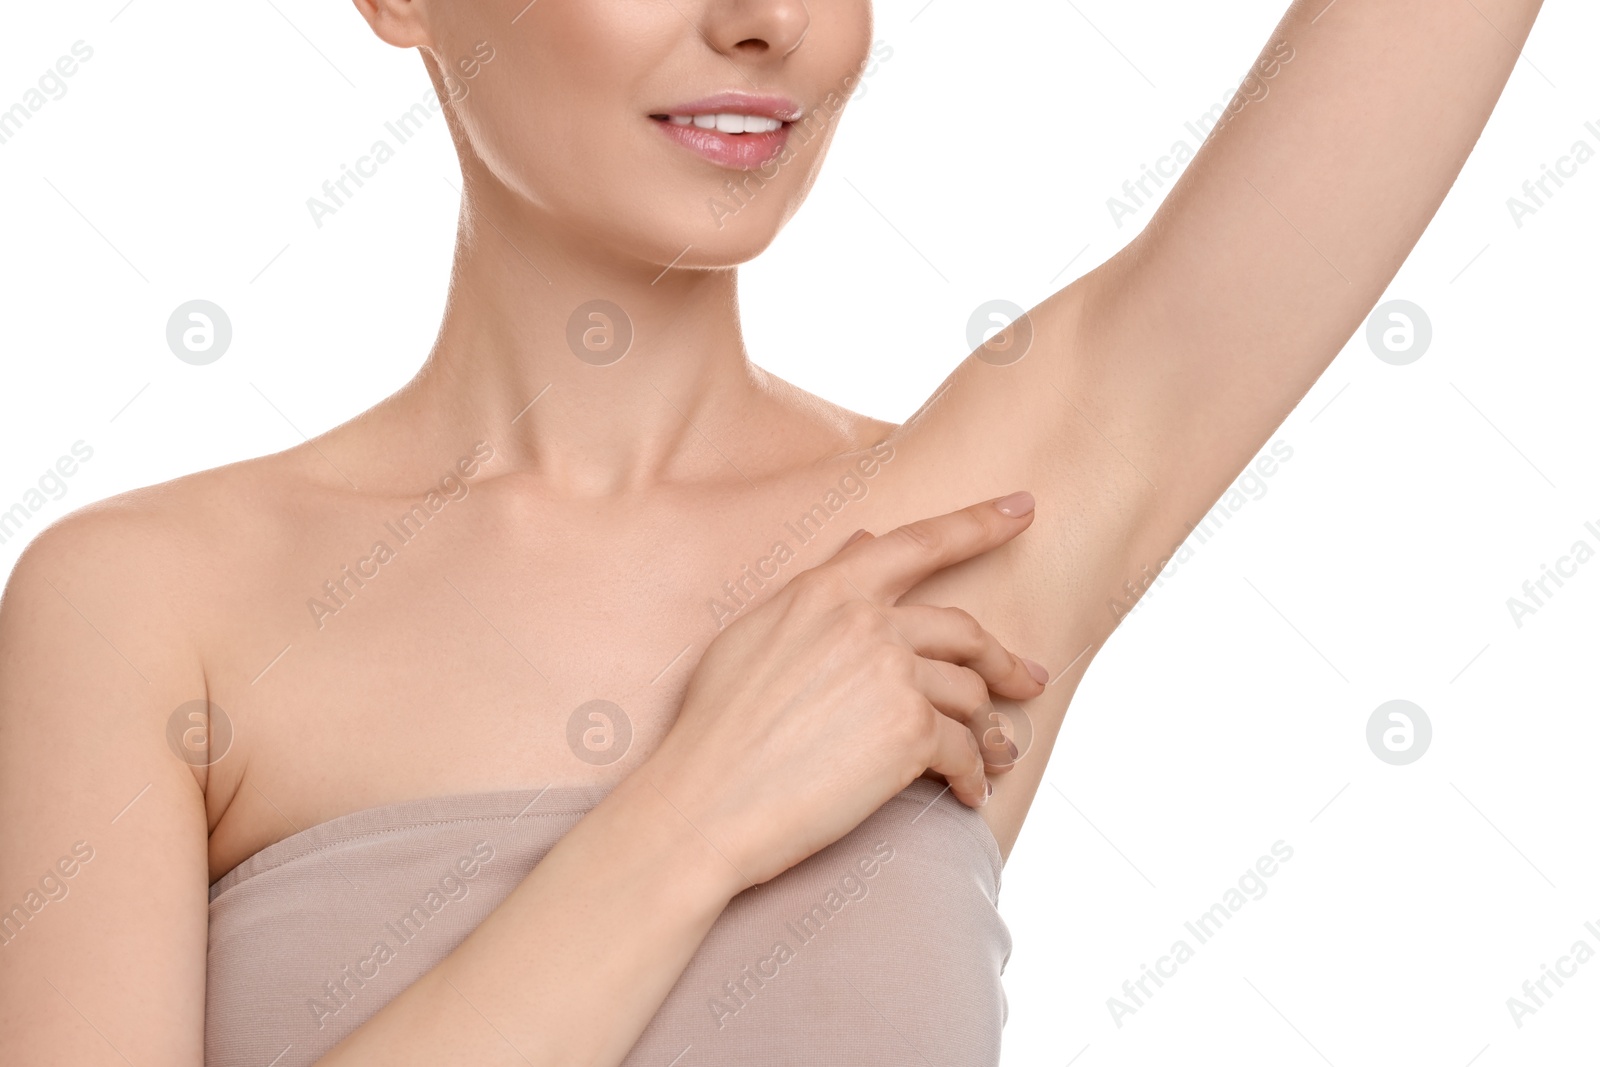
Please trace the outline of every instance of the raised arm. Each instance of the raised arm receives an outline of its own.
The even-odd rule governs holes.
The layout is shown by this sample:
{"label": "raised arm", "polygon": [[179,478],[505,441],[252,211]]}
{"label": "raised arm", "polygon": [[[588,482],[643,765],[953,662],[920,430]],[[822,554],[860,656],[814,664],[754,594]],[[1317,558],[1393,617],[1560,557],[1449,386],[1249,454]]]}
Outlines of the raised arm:
{"label": "raised arm", "polygon": [[1084,281],[1079,349],[1068,358],[1101,409],[1125,424],[1147,475],[1161,488],[1150,520],[1154,551],[1217,497],[1291,410],[1362,323],[1434,215],[1481,133],[1541,6],[1537,0],[1307,0],[1293,4],[1262,51],[1236,99],[1146,228],[1124,251]]}
{"label": "raised arm", "polygon": [[1264,443],[1362,323],[1440,205],[1488,119],[1541,5],[1537,0],[1307,0],[1293,4],[1264,46],[1237,96],[1146,227],[1123,251],[1028,313],[1029,345],[1015,327],[999,348],[970,356],[902,431],[901,474],[974,496],[1009,480],[1025,481],[1040,494],[1040,518],[1029,540],[1061,545],[1060,568],[1034,568],[1055,613],[1049,625],[1068,625],[1059,649],[1067,661],[1103,637],[1118,621],[1108,604],[1126,605]]}

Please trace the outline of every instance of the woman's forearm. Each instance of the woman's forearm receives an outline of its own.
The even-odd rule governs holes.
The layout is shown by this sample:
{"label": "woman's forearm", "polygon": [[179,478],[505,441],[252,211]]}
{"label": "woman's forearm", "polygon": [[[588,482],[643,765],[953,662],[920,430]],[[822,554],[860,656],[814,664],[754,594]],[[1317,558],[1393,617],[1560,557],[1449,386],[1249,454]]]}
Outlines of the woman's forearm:
{"label": "woman's forearm", "polygon": [[457,949],[319,1060],[319,1067],[353,1064],[429,1064],[608,1065],[621,1063],[730,899],[749,884],[648,780],[647,771],[629,777],[567,833],[512,893]]}

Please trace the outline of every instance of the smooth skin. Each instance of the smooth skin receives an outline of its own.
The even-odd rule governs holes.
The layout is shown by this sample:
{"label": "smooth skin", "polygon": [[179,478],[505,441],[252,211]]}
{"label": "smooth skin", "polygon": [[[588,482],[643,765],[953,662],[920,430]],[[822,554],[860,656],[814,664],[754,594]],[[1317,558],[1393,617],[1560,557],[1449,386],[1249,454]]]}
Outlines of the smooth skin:
{"label": "smooth skin", "polygon": [[[1026,815],[1077,682],[1117,622],[1107,605],[1167,557],[1354,333],[1434,214],[1486,121],[1541,5],[1534,0],[1326,0],[1291,6],[1260,59],[1295,58],[1210,138],[1142,233],[1119,254],[1031,311],[1033,347],[1006,367],[970,357],[904,426],[833,407],[750,364],[739,335],[735,266],[764,249],[806,196],[849,88],[872,38],[866,0],[544,0],[356,0],[381,39],[421,51],[437,83],[485,41],[496,53],[448,108],[466,191],[450,298],[433,352],[412,384],[360,417],[292,450],[129,494],[77,512],[40,535],[13,571],[0,612],[0,899],[15,901],[80,840],[95,849],[69,885],[0,950],[0,1060],[37,1064],[202,1063],[207,884],[268,844],[338,815],[411,798],[562,783],[616,786],[459,950],[363,1026],[324,1063],[619,1063],[730,896],[836,837],[916,773],[948,776],[958,797],[975,804],[979,749],[954,745],[952,725],[989,720],[978,684],[1022,702],[1032,743],[979,811],[1007,854]],[[791,95],[819,118],[811,135],[731,219],[706,213],[733,175],[669,142],[648,117],[714,91],[752,88]],[[331,616],[314,619],[306,604],[481,441],[493,448],[469,485]],[[600,368],[574,358],[565,340],[572,309],[598,296],[625,308],[636,334],[627,358]],[[584,764],[565,744],[569,713],[594,697],[623,705],[634,727],[631,749],[607,768]],[[228,712],[233,747],[207,768],[177,760],[165,741],[174,708],[206,696]],[[710,604],[786,535],[796,554],[720,619]],[[851,499],[804,545],[784,529],[855,471]],[[985,504],[1022,487],[1038,500],[1026,522]],[[1019,655],[1043,662],[1052,682],[1038,690]],[[816,801],[778,810],[780,785]],[[882,535],[838,550],[858,526]]]}
{"label": "smooth skin", "polygon": [[[1037,696],[1045,685],[960,609],[896,605],[897,598],[938,569],[1002,545],[1028,526],[1032,510],[1009,516],[989,502],[846,546],[829,562],[804,573],[714,641],[696,671],[678,720],[659,749],[556,845],[512,895],[448,959],[402,993],[320,1062],[326,1064],[412,1062],[417,1049],[473,1026],[474,1014],[494,1020],[505,1051],[546,1063],[617,1063],[625,1056],[728,901],[842,837],[927,768],[948,776],[953,790],[976,806],[986,799],[984,763],[976,735],[966,724],[989,690],[1020,700]],[[571,1014],[588,1010],[588,1027]]]}

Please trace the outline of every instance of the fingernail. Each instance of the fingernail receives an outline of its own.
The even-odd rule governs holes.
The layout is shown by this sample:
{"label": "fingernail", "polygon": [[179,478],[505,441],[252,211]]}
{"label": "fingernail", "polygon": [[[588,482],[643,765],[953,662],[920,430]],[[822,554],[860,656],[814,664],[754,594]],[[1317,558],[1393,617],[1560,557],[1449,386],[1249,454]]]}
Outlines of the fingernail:
{"label": "fingernail", "polygon": [[1040,664],[1026,657],[1020,657],[1028,672],[1035,681],[1042,685],[1047,684],[1049,679],[1048,671]]}
{"label": "fingernail", "polygon": [[863,529],[859,529],[844,543],[844,547],[847,547],[855,542],[867,534],[867,530]]}
{"label": "fingernail", "polygon": [[1027,514],[1033,510],[1035,503],[1032,494],[1026,491],[1020,491],[995,501],[995,507],[1003,514],[1009,517],[1016,517]]}
{"label": "fingernail", "polygon": [[986,779],[985,784],[985,803],[992,795],[993,790],[992,787],[992,783]]}
{"label": "fingernail", "polygon": [[1012,762],[1015,762],[1019,757],[1019,751],[1013,740],[1007,739],[1006,746],[1008,753]]}

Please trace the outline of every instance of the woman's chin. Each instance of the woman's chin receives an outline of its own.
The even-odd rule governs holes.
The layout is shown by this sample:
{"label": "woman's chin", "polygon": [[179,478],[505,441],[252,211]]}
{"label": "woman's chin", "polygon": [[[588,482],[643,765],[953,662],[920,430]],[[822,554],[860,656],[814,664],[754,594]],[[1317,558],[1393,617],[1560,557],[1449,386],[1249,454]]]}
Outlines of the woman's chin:
{"label": "woman's chin", "polygon": [[763,225],[764,220],[749,219],[738,225],[729,225],[719,228],[696,219],[674,227],[664,234],[655,225],[648,245],[639,248],[640,256],[664,269],[686,269],[709,270],[733,268],[753,260],[770,246],[782,227],[776,221]]}
{"label": "woman's chin", "polygon": [[774,230],[769,232],[738,237],[719,236],[702,245],[696,245],[678,261],[677,266],[699,269],[726,269],[736,267],[754,259],[767,249],[776,237],[778,231]]}

